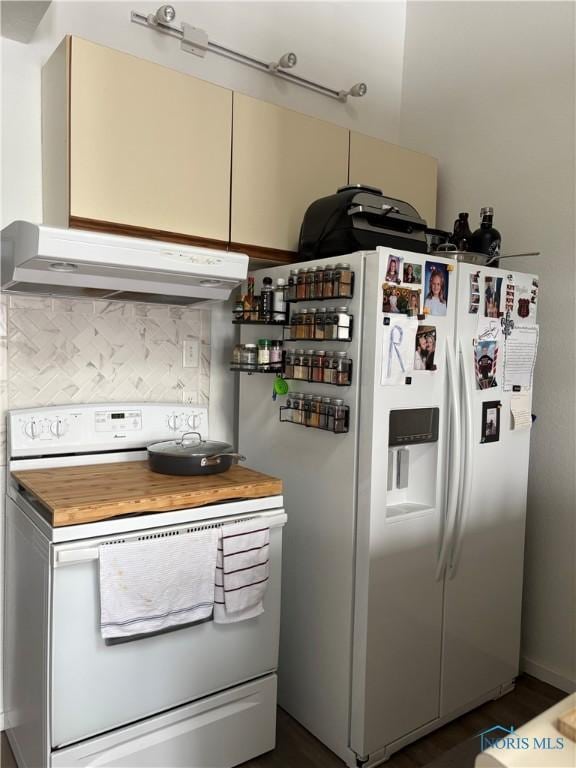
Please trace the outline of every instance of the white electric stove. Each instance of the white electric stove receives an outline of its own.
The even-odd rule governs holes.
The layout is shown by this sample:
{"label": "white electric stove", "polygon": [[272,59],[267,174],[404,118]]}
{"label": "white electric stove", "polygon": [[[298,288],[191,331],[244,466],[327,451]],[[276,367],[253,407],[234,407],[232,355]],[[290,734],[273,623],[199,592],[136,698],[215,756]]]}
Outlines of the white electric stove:
{"label": "white electric stove", "polygon": [[[282,528],[286,520],[282,496],[238,501],[53,528],[41,504],[9,476],[7,485],[4,671],[7,733],[19,767],[110,766],[126,768],[230,768],[275,747],[276,673],[278,654]],[[265,518],[270,528],[270,579],[264,602],[265,611],[257,618],[234,624],[202,623],[116,645],[105,645],[99,630],[98,546],[106,542],[118,543],[196,530],[254,517]],[[13,411],[8,416],[8,451],[10,472],[143,459],[147,443],[175,437],[191,429],[208,436],[208,409],[195,406],[126,403],[54,407]]]}

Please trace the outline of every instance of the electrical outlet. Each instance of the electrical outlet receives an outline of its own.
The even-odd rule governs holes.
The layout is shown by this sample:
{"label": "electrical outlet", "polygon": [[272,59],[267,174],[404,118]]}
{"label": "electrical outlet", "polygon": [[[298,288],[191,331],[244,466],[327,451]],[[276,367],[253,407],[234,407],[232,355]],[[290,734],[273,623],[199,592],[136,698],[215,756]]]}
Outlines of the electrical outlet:
{"label": "electrical outlet", "polygon": [[183,340],[183,359],[182,364],[183,368],[199,368],[199,343],[197,339],[189,338]]}
{"label": "electrical outlet", "polygon": [[198,402],[198,390],[182,390],[182,400],[183,404],[188,405],[196,405]]}

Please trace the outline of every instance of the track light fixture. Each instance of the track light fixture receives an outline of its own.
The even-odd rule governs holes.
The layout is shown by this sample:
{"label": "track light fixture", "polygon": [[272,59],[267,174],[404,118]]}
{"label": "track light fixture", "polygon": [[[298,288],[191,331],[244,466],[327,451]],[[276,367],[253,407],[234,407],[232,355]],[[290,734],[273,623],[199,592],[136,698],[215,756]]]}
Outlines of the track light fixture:
{"label": "track light fixture", "polygon": [[357,97],[363,97],[367,92],[367,85],[362,82],[354,85],[347,91],[339,91],[338,98],[343,102],[347,101],[348,96]]}
{"label": "track light fixture", "polygon": [[166,4],[159,7],[154,14],[149,14],[147,17],[147,22],[155,27],[159,24],[170,24],[175,19],[176,15],[175,8],[171,5]]}
{"label": "track light fixture", "polygon": [[281,56],[278,61],[270,63],[227,47],[210,40],[206,31],[184,22],[177,25],[172,24],[177,15],[174,6],[166,4],[160,6],[155,13],[147,14],[131,11],[131,21],[165,35],[172,36],[179,40],[182,50],[203,58],[209,52],[224,57],[304,88],[343,102],[347,101],[348,96],[361,97],[367,93],[366,83],[357,83],[348,90],[338,90],[297,75],[290,71],[298,62],[298,56],[293,52],[288,52]]}
{"label": "track light fixture", "polygon": [[276,63],[270,63],[268,66],[269,71],[275,72],[279,69],[288,69],[292,68],[296,65],[298,60],[296,54],[292,52],[288,52],[281,57]]}

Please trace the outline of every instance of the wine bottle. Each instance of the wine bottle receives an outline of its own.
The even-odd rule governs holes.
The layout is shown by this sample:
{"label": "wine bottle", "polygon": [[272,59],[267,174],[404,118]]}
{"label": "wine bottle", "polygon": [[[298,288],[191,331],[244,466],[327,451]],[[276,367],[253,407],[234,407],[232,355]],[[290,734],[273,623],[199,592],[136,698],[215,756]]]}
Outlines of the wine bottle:
{"label": "wine bottle", "polygon": [[501,235],[493,226],[493,220],[494,208],[486,206],[482,208],[480,213],[481,219],[480,227],[473,233],[472,237],[474,250],[479,253],[489,256],[493,265],[497,266],[497,261],[500,254],[501,242]]}

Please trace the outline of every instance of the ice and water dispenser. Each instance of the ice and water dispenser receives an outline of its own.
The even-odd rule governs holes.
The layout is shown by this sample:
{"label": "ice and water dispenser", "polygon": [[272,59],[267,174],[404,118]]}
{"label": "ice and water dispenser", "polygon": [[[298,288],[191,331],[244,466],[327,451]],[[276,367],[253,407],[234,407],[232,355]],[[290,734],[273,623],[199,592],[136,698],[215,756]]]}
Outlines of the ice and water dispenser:
{"label": "ice and water dispenser", "polygon": [[436,506],[436,487],[437,477],[439,408],[419,408],[417,409],[402,409],[390,411],[387,489],[387,517],[393,517],[430,508]]}

